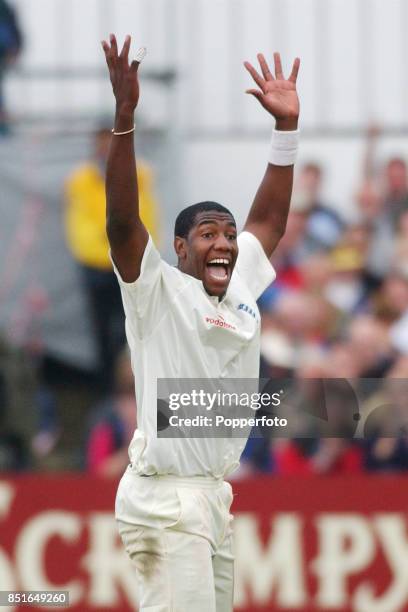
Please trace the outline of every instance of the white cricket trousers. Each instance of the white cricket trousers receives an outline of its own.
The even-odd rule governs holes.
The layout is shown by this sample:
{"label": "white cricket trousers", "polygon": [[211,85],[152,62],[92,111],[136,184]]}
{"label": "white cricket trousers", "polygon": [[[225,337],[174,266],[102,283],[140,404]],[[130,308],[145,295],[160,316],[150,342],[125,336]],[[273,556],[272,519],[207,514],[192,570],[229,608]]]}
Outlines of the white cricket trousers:
{"label": "white cricket trousers", "polygon": [[232,501],[232,489],[230,484],[223,481],[203,477],[183,478],[168,476],[141,477],[128,469],[120,483],[116,499],[116,516],[120,535],[129,556],[136,566],[140,598],[140,612],[233,612],[233,582],[232,517],[229,511]]}

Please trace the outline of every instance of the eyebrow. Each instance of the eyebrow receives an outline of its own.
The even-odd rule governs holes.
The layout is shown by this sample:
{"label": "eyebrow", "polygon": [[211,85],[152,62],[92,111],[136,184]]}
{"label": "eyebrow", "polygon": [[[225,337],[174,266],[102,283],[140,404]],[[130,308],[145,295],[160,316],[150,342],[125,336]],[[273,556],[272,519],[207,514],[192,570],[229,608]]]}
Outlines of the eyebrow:
{"label": "eyebrow", "polygon": [[[219,222],[217,220],[211,219],[204,219],[197,223],[196,227],[201,227],[199,226],[211,224],[218,225]],[[232,226],[232,227],[236,228],[236,224],[232,219],[228,221],[228,225]]]}

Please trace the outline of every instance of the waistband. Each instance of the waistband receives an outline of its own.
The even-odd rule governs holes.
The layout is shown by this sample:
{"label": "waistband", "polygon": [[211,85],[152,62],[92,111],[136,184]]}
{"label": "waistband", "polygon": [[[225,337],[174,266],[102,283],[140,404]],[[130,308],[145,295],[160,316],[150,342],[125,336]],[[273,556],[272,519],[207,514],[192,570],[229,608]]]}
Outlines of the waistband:
{"label": "waistband", "polygon": [[220,487],[225,481],[221,478],[217,478],[209,476],[201,476],[183,477],[175,475],[161,475],[157,474],[153,475],[149,475],[139,474],[128,470],[127,473],[132,475],[133,477],[142,479],[144,481],[164,482],[182,487],[199,488],[209,488],[211,489]]}

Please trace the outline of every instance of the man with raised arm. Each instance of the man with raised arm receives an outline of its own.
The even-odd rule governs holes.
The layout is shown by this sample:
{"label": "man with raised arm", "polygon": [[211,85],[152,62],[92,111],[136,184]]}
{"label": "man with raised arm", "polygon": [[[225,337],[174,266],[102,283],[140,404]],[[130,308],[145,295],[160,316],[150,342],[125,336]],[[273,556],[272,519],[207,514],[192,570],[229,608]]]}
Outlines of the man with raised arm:
{"label": "man with raised arm", "polygon": [[245,66],[258,87],[248,90],[276,120],[268,166],[251,208],[243,230],[238,237],[234,217],[227,208],[215,202],[202,202],[183,209],[176,219],[174,245],[178,260],[177,268],[163,262],[139,217],[134,145],[134,114],[139,98],[138,69],[144,54],[140,49],[136,60],[129,63],[130,36],[126,37],[121,53],[112,34],[109,42],[102,42],[116,101],[116,114],[106,178],[107,200],[107,231],[126,316],[126,330],[136,382],[137,418],[138,426],[129,449],[131,463],[120,482],[116,502],[116,517],[126,550],[136,565],[140,589],[140,611],[161,612],[231,612],[233,608],[233,562],[230,506],[232,501],[231,487],[223,478],[237,468],[245,442],[240,438],[157,438],[157,379],[186,379],[257,378],[259,365],[260,316],[255,301],[276,276],[269,260],[285,230],[292,188],[293,168],[297,149],[299,104],[296,87],[299,59],[295,60],[290,77],[284,78],[279,53],[274,55],[275,75],[271,72],[263,56],[258,55],[261,73],[246,61]]}

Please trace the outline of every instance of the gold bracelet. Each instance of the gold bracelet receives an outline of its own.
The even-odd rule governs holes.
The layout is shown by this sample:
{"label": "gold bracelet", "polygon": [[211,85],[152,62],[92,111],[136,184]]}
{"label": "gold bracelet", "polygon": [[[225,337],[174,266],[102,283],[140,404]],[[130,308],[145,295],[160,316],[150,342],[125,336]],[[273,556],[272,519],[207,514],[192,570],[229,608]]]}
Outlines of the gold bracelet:
{"label": "gold bracelet", "polygon": [[113,135],[118,136],[126,135],[131,133],[135,131],[135,123],[133,127],[133,128],[127,131],[121,132],[115,132],[115,131],[114,127],[111,131]]}

